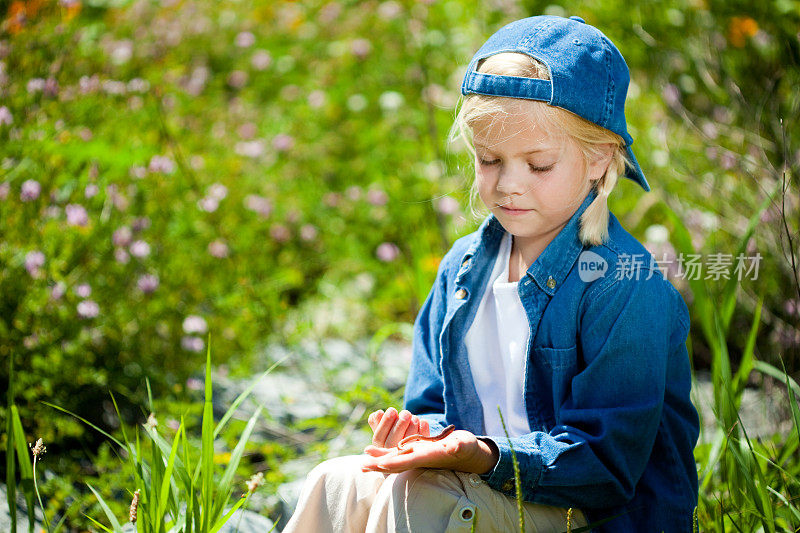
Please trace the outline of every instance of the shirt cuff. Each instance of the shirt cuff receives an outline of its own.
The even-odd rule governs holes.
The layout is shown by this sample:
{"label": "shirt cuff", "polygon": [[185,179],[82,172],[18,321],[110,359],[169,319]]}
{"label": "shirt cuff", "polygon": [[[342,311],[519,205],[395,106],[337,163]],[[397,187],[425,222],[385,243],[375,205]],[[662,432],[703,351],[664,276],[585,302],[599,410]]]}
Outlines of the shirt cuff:
{"label": "shirt cuff", "polygon": [[[483,436],[476,437],[488,443],[494,443],[499,452],[499,458],[493,469],[480,476],[490,487],[513,497],[516,493],[516,486],[511,448],[507,439],[499,439]],[[543,469],[539,456],[521,454],[515,447],[516,454],[519,465],[523,499],[529,499],[537,486]]]}

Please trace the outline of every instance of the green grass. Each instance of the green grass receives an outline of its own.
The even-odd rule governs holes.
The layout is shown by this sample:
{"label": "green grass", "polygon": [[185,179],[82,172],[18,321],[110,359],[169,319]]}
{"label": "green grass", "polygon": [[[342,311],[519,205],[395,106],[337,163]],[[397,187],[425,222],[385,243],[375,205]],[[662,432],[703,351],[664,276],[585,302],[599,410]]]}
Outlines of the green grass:
{"label": "green grass", "polygon": [[[275,363],[238,396],[217,424],[213,419],[210,339],[206,357],[206,376],[201,435],[200,459],[193,464],[193,444],[189,439],[183,418],[170,443],[160,432],[154,415],[140,428],[133,428],[133,433],[120,421],[121,440],[83,418],[60,407],[50,404],[53,408],[77,418],[105,436],[117,446],[120,458],[127,461],[127,469],[134,476],[129,491],[131,499],[135,492],[139,494],[136,526],[139,533],[165,533],[170,531],[216,533],[238,509],[246,507],[252,494],[251,490],[244,491],[241,498],[234,499],[235,487],[235,474],[251,434],[261,414],[261,408],[256,409],[241,434],[220,476],[213,461],[215,440],[241,403],[249,396],[256,384],[281,362]],[[27,459],[24,433],[12,402],[8,433],[11,437],[6,452],[10,462],[17,458],[8,470],[10,474],[7,480],[10,499],[17,487],[14,475],[17,464],[21,472],[21,487],[26,496],[29,517],[34,515],[33,494],[39,495],[35,482],[35,458],[32,466]],[[112,506],[93,485],[87,484],[102,509],[104,521],[98,516],[85,516],[88,520],[103,531],[117,533],[121,531],[123,521],[112,510]],[[55,527],[51,527],[45,514],[45,525],[47,533],[61,530],[66,514]],[[12,526],[16,525],[16,516],[12,514]],[[112,393],[112,399],[116,409],[117,403]],[[153,402],[151,395],[150,404],[152,414]],[[39,497],[40,508],[45,511]]]}

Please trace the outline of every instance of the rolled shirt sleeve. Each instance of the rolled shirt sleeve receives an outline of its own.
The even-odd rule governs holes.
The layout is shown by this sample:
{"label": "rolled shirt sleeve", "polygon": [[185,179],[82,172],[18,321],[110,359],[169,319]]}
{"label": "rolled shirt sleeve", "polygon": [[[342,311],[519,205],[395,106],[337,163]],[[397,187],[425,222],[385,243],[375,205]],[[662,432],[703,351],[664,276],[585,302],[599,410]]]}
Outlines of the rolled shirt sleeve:
{"label": "rolled shirt sleeve", "polygon": [[499,450],[499,460],[493,469],[481,476],[493,488],[506,492],[514,489],[514,477],[511,445],[519,462],[523,500],[564,507],[602,507],[625,504],[633,497],[635,486],[645,470],[658,432],[663,406],[668,361],[674,351],[685,351],[685,336],[671,334],[679,322],[689,322],[685,307],[677,307],[670,292],[675,290],[663,277],[655,275],[648,279],[607,278],[585,294],[578,323],[578,344],[585,367],[572,377],[568,395],[560,405],[555,406],[556,425],[548,432],[537,431],[513,438],[483,436],[478,438],[493,441]]}

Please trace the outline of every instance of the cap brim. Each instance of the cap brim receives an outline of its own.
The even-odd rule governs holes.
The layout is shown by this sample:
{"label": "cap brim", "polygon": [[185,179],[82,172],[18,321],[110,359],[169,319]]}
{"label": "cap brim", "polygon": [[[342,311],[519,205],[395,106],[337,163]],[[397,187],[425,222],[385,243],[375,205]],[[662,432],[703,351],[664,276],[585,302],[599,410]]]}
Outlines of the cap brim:
{"label": "cap brim", "polygon": [[645,191],[649,192],[651,189],[637,160],[632,150],[630,143],[626,147],[627,154],[633,166],[627,169],[625,176],[626,177],[639,184]]}

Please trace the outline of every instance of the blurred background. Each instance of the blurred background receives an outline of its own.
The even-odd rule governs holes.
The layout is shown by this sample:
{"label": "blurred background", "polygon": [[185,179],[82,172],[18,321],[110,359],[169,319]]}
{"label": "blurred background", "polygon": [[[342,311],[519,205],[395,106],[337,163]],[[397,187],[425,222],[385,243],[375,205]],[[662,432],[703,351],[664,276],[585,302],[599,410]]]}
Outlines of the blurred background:
{"label": "blurred background", "polygon": [[[97,516],[97,502],[84,485],[89,480],[125,513],[128,475],[107,438],[86,424],[44,403],[61,406],[109,432],[147,420],[148,380],[164,432],[175,431],[179,417],[199,421],[206,350],[211,349],[217,410],[224,411],[255,375],[281,361],[254,395],[267,412],[239,467],[241,478],[264,471],[266,482],[249,506],[253,512],[280,522],[304,473],[324,457],[360,451],[369,440],[365,418],[374,409],[401,405],[413,321],[433,282],[439,262],[454,240],[479,226],[467,203],[472,166],[464,146],[447,144],[464,69],[477,48],[503,24],[534,14],[577,15],[601,29],[621,50],[632,72],[626,111],[635,152],[653,190],[646,193],[624,179],[609,200],[612,212],[655,256],[686,300],[693,318],[689,344],[697,385],[697,403],[706,402],[707,441],[713,441],[721,381],[736,374],[739,412],[749,410],[758,439],[785,443],[793,427],[786,382],[800,374],[800,286],[798,282],[800,199],[796,179],[800,158],[800,1],[745,2],[713,0],[550,2],[501,0],[408,1],[2,0],[0,9],[0,391],[12,390],[28,442],[40,437],[48,444],[41,481],[46,511],[77,531],[91,526],[83,514]],[[710,526],[725,521],[725,495],[734,489],[703,446],[697,448],[698,468],[707,475],[699,515]],[[247,416],[225,431],[214,461],[224,465]],[[796,454],[782,469],[792,473],[779,489],[790,509],[798,487]],[[690,282],[681,261],[698,253],[705,270]],[[736,275],[739,254],[755,259],[757,271]],[[715,254],[729,257],[725,275],[707,269]],[[13,395],[5,394],[0,410],[6,420]]]}

